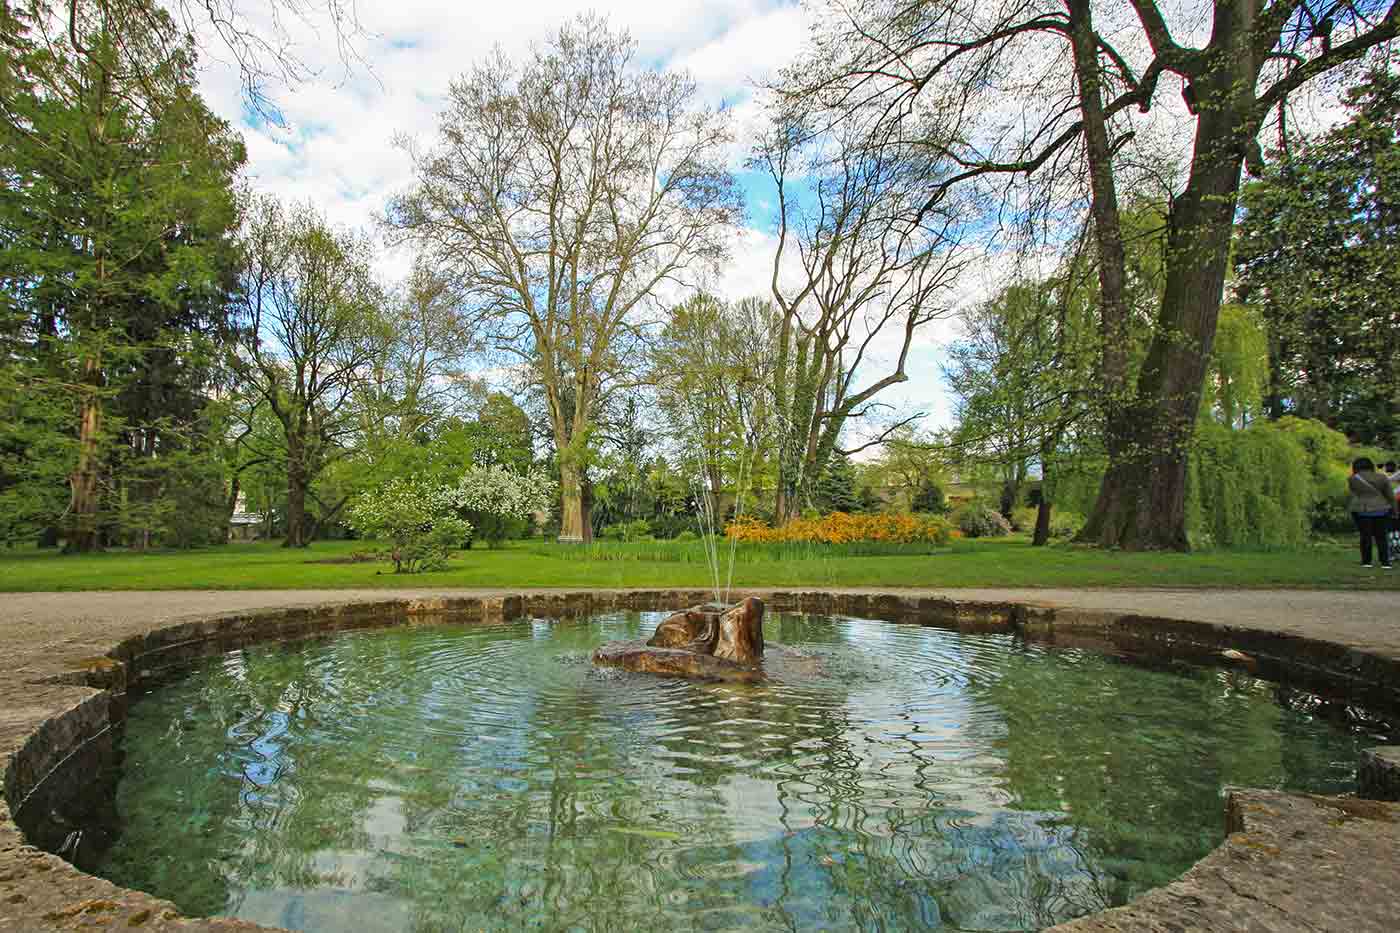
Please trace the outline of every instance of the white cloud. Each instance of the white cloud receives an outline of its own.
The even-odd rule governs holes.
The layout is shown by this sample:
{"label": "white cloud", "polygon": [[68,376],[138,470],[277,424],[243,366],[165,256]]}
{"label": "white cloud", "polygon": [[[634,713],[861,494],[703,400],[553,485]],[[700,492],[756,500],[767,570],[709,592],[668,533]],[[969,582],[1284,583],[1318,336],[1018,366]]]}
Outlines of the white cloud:
{"label": "white cloud", "polygon": [[[480,4],[451,4],[421,0],[397,0],[393,3],[365,5],[360,11],[367,38],[362,49],[364,62],[346,73],[326,24],[290,23],[298,53],[321,77],[289,89],[271,88],[289,127],[285,130],[247,122],[237,72],[216,42],[210,42],[201,89],[214,109],[243,130],[249,150],[248,173],[257,188],[282,196],[313,201],[338,223],[364,224],[412,180],[409,159],[393,143],[398,134],[426,140],[434,130],[450,81],[497,46],[516,56],[580,12],[575,1],[549,0],[491,6],[486,16]],[[633,0],[600,4],[595,9],[638,41],[638,63],[692,69],[706,102],[742,108],[749,103],[751,80],[763,80],[796,49],[805,29],[803,15],[795,4],[760,0],[686,0],[665,4]]]}
{"label": "white cloud", "polygon": [[[242,130],[249,150],[248,174],[256,188],[285,198],[311,201],[337,223],[366,226],[381,211],[390,196],[411,184],[410,160],[393,142],[398,135],[425,140],[431,136],[450,81],[497,45],[516,57],[579,12],[578,0],[533,0],[489,5],[420,0],[361,5],[364,63],[346,73],[326,26],[292,20],[288,26],[302,55],[321,77],[290,90],[271,88],[289,124],[286,130],[247,121],[237,71],[212,41],[201,86],[212,107]],[[808,13],[794,2],[775,0],[612,0],[593,7],[637,40],[639,64],[685,69],[692,74],[706,103],[732,108],[737,138],[731,156],[738,169],[758,126],[762,111],[753,89],[790,61],[808,34]],[[909,381],[890,396],[906,400],[910,408],[933,411],[933,423],[947,422],[948,404],[936,371],[941,349],[957,332],[951,317],[929,326],[916,340]],[[767,229],[749,228],[737,233],[731,260],[711,287],[731,298],[768,294],[775,237]],[[1165,93],[1150,118],[1135,120],[1144,140],[1186,153],[1191,136],[1173,96]],[[974,262],[959,278],[949,303],[961,308],[990,294],[1005,277],[995,256]],[[1315,90],[1294,97],[1297,116],[1311,126],[1326,125],[1338,117],[1334,94]],[[1019,107],[984,113],[981,123],[990,129],[1014,126],[1026,117]],[[402,274],[408,266],[407,250],[386,251],[382,271],[391,276]],[[752,216],[767,217],[762,190],[753,191]],[[898,347],[882,338],[878,350],[886,364]],[[1172,24],[1185,37],[1202,26],[1189,20]],[[1033,73],[1038,63],[1027,60],[1024,68]]]}

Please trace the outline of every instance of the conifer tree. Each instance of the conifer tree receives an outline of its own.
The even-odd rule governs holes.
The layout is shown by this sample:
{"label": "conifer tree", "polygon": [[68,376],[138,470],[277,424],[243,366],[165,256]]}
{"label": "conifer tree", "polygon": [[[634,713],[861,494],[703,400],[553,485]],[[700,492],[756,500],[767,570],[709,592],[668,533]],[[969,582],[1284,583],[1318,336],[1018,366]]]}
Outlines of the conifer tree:
{"label": "conifer tree", "polygon": [[[4,342],[4,376],[11,410],[5,493],[23,507],[6,530],[13,535],[60,519],[53,509],[61,501],[69,550],[94,550],[118,523],[134,491],[114,471],[116,450],[123,445],[150,459],[165,449],[191,449],[174,431],[167,399],[177,383],[185,416],[202,406],[197,384],[212,358],[207,342],[219,332],[233,253],[227,240],[236,220],[232,184],[245,155],[240,141],[197,96],[191,46],[169,17],[154,7],[142,6],[142,17],[117,16],[102,4],[75,14],[69,25],[40,4],[22,12],[8,7],[0,24],[8,67],[0,71],[0,165],[7,182],[0,190],[0,337]],[[67,496],[54,489],[59,474],[67,478]],[[42,444],[22,441],[33,431],[43,436]]]}

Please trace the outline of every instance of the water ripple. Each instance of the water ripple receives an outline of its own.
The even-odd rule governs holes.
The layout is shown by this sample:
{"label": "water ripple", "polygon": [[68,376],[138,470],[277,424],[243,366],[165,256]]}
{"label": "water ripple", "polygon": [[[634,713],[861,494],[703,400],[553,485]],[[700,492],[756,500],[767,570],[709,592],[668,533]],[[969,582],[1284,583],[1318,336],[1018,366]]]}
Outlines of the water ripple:
{"label": "water ripple", "polygon": [[1235,782],[1329,790],[1351,777],[1333,763],[1353,761],[1357,731],[1329,727],[1306,701],[1281,705],[1275,687],[1228,671],[1143,671],[1117,659],[1032,645],[1007,635],[971,634],[845,618],[771,617],[764,635],[814,659],[762,685],[698,684],[594,668],[589,654],[602,640],[647,637],[661,615],[619,613],[581,622],[409,627],[308,643],[254,647],[212,661],[133,706],[126,743],[128,777],[117,789],[123,833],[100,872],[173,899],[185,908],[307,930],[572,929],[902,929],[941,924],[950,929],[1032,929],[1124,901],[1184,869],[1218,838],[1220,785]]}

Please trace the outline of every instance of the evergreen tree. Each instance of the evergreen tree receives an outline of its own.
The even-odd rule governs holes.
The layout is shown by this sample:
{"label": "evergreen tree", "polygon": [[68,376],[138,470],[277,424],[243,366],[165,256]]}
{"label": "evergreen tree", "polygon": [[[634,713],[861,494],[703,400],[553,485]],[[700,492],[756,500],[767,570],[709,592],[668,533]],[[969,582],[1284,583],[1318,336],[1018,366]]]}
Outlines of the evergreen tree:
{"label": "evergreen tree", "polygon": [[1289,414],[1318,419],[1365,444],[1400,445],[1400,75],[1377,71],[1346,97],[1353,114],[1348,122],[1270,164],[1262,179],[1247,186],[1242,197],[1246,211],[1235,242],[1239,297],[1264,317],[1270,360],[1266,404],[1272,418]]}
{"label": "evergreen tree", "polygon": [[822,470],[814,487],[812,501],[814,506],[823,513],[838,512],[854,513],[861,510],[861,498],[857,489],[857,479],[854,467],[844,454],[833,453]]}
{"label": "evergreen tree", "polygon": [[918,486],[912,499],[911,508],[913,512],[928,513],[941,515],[946,514],[951,510],[947,502],[944,490],[938,483],[927,479]]}
{"label": "evergreen tree", "polygon": [[7,410],[0,448],[0,495],[19,506],[0,530],[12,539],[64,518],[68,548],[82,552],[140,530],[142,542],[179,511],[175,499],[208,491],[177,487],[196,461],[207,462],[209,420],[202,417],[231,276],[229,234],[237,219],[231,185],[244,156],[241,142],[198,98],[190,44],[168,16],[150,5],[122,6],[120,17],[105,5],[73,9],[70,29],[41,4],[26,16],[8,6],[0,22],[7,63],[0,79],[0,256],[0,325]]}

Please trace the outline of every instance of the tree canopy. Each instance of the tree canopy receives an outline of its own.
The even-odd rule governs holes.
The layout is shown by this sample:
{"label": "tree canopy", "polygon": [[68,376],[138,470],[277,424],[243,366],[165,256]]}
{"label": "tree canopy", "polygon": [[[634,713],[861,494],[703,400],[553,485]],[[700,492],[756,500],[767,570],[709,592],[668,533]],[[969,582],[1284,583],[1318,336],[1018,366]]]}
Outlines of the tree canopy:
{"label": "tree canopy", "polygon": [[1268,341],[1267,406],[1272,418],[1290,414],[1318,419],[1365,444],[1400,445],[1400,193],[1400,75],[1377,70],[1346,94],[1350,119],[1326,134],[1275,154],[1260,178],[1245,188],[1235,251],[1239,298],[1262,318]]}

